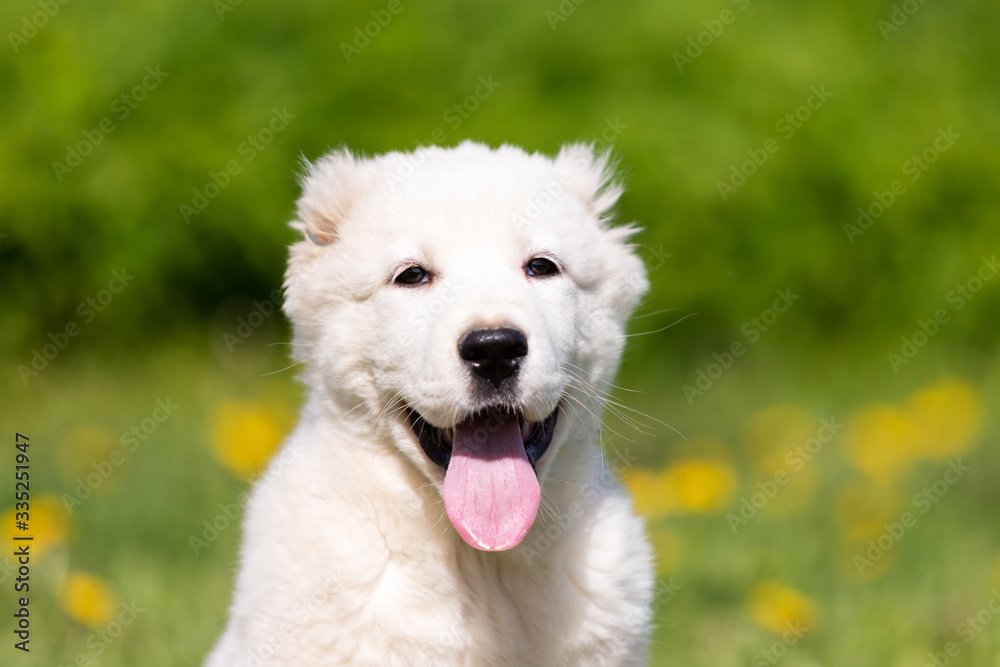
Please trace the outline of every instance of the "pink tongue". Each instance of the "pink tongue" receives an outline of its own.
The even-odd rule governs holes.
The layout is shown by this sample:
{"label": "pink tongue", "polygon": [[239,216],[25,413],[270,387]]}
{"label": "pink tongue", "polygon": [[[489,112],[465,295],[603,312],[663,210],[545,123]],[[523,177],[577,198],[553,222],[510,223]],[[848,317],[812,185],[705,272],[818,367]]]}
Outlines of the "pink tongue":
{"label": "pink tongue", "polygon": [[450,521],[464,540],[477,549],[488,551],[508,550],[519,544],[533,524],[540,503],[540,489],[536,475],[526,455],[517,418],[511,413],[473,418],[456,426],[451,457],[446,471],[443,489],[443,500]]}

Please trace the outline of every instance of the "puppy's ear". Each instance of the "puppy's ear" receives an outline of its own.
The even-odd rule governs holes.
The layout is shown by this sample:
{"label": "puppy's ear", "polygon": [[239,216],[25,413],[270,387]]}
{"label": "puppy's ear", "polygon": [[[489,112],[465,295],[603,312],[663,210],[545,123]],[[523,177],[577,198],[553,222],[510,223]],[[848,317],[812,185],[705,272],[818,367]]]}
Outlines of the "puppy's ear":
{"label": "puppy's ear", "polygon": [[623,192],[623,187],[616,177],[615,163],[612,159],[610,149],[600,154],[595,154],[594,144],[576,143],[563,146],[555,160],[558,178],[585,203],[594,216],[605,223],[609,218],[611,210]]}
{"label": "puppy's ear", "polygon": [[580,198],[603,227],[606,233],[602,235],[605,246],[604,254],[606,275],[601,291],[607,308],[623,322],[649,288],[646,269],[631,243],[631,238],[641,230],[634,223],[611,226],[612,210],[623,192],[623,186],[617,175],[616,164],[609,150],[596,154],[594,144],[575,143],[564,146],[555,159],[557,176],[567,189]]}
{"label": "puppy's ear", "polygon": [[297,220],[291,222],[290,226],[302,232],[312,245],[326,245],[336,240],[338,225],[349,213],[360,187],[360,171],[358,161],[345,147],[330,153],[313,163],[305,162],[305,168],[300,180],[303,192],[297,203]]}

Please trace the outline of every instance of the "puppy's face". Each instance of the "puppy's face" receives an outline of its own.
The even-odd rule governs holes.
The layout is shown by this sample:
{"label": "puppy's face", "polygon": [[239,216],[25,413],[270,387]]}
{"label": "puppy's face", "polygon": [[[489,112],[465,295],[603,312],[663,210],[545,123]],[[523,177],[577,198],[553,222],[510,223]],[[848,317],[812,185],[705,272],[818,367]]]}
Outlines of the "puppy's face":
{"label": "puppy's face", "polygon": [[486,550],[509,549],[521,541],[534,520],[546,471],[562,448],[596,425],[601,396],[617,366],[623,340],[623,322],[647,286],[642,265],[625,243],[631,229],[609,227],[604,217],[620,191],[607,180],[606,163],[581,146],[567,147],[554,160],[508,147],[494,150],[470,142],[453,149],[429,148],[367,160],[336,152],[312,166],[305,180],[297,225],[307,238],[294,246],[287,278],[286,310],[295,328],[297,353],[307,362],[307,383],[321,390],[336,410],[366,421],[439,487],[448,515],[459,534],[472,546]]}

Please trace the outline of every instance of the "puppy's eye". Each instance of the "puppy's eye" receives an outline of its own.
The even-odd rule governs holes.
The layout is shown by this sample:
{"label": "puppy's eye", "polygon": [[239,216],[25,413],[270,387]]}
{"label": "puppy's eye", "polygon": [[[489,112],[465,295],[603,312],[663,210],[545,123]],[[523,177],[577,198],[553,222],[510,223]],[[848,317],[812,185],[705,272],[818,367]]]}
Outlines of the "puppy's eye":
{"label": "puppy's eye", "polygon": [[559,269],[553,261],[543,257],[536,257],[529,261],[525,266],[525,271],[528,276],[547,276],[559,274]]}
{"label": "puppy's eye", "polygon": [[416,285],[430,281],[430,277],[427,271],[421,267],[415,265],[407,268],[400,273],[394,280],[395,284],[406,285]]}

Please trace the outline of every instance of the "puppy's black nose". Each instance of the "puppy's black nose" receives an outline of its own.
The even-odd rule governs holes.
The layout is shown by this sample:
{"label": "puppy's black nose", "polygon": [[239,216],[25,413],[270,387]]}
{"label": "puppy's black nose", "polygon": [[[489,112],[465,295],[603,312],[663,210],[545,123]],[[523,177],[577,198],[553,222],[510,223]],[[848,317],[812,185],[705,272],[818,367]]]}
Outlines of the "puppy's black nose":
{"label": "puppy's black nose", "polygon": [[498,329],[484,329],[472,331],[461,340],[458,347],[461,358],[471,367],[475,374],[491,383],[494,387],[498,387],[503,380],[511,376],[517,371],[522,359],[527,353],[527,341],[523,332],[509,328],[500,328]]}

